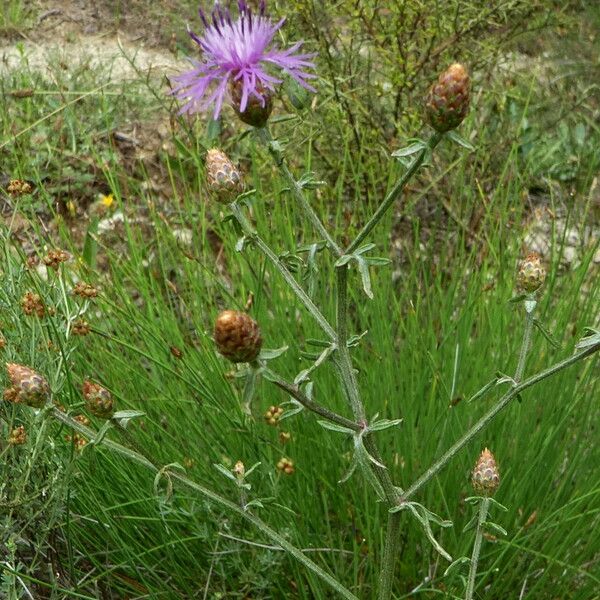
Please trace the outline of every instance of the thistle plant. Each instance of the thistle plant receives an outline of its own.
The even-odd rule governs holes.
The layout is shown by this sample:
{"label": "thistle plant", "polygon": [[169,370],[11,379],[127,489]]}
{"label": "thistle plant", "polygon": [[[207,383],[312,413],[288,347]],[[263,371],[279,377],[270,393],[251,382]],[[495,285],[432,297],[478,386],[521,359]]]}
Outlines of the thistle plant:
{"label": "thistle plant", "polygon": [[[296,177],[288,161],[285,144],[276,138],[268,125],[284,75],[292,78],[306,90],[317,91],[307,82],[317,76],[306,71],[315,67],[313,54],[298,54],[301,41],[282,51],[273,41],[285,20],[274,23],[267,14],[265,1],[261,1],[257,13],[240,0],[237,17],[217,4],[210,18],[200,11],[204,34],[190,34],[202,55],[189,72],[172,78],[176,85],[172,91],[187,115],[209,111],[212,119],[227,113],[226,102],[243,123],[251,126],[250,135],[263,145],[294,200],[294,208],[304,213],[314,229],[315,243],[325,250],[317,256],[334,267],[335,313],[330,315],[282,258],[282,252],[272,248],[253,224],[250,200],[254,211],[262,210],[257,193],[247,188],[241,171],[221,148],[211,148],[206,155],[206,183],[213,200],[229,211],[228,217],[243,236],[236,248],[243,253],[250,247],[261,252],[304,308],[304,312],[322,331],[322,339],[315,341],[320,350],[312,364],[288,381],[269,364],[278,352],[263,347],[263,336],[268,346],[269,338],[250,314],[228,307],[217,316],[213,332],[215,350],[246,378],[243,403],[249,418],[264,419],[274,426],[287,414],[274,406],[264,415],[253,415],[250,400],[260,378],[287,393],[296,413],[303,410],[315,413],[324,435],[344,435],[351,441],[353,454],[350,471],[340,475],[343,482],[356,475],[362,476],[372,490],[372,498],[386,505],[387,523],[379,570],[378,599],[392,599],[396,577],[396,561],[400,553],[402,514],[414,518],[427,542],[446,560],[453,559],[439,541],[435,528],[452,526],[450,520],[437,515],[417,499],[417,494],[507,407],[527,389],[600,350],[600,332],[592,332],[579,345],[572,356],[528,377],[524,377],[536,322],[534,315],[545,272],[539,257],[527,257],[518,271],[517,284],[523,293],[513,299],[524,311],[523,340],[514,376],[498,374],[470,399],[476,401],[507,385],[502,396],[437,459],[404,489],[392,477],[388,458],[380,451],[377,434],[391,428],[401,437],[401,419],[370,414],[368,388],[355,366],[353,353],[361,350],[362,337],[349,330],[349,286],[357,286],[371,299],[376,292],[371,284],[371,270],[389,262],[375,253],[376,245],[367,240],[442,140],[469,146],[455,131],[468,114],[470,103],[470,80],[465,66],[455,63],[439,76],[424,105],[423,114],[434,130],[426,140],[418,140],[391,153],[403,166],[403,171],[352,240],[346,246],[328,229],[312,206],[307,193],[316,183],[310,176]],[[7,398],[41,410],[89,441],[86,448],[101,445],[154,473],[155,485],[165,477],[169,484],[187,488],[257,528],[276,545],[315,574],[342,598],[357,599],[356,595],[266,522],[259,499],[249,499],[251,488],[247,478],[256,465],[247,471],[241,459],[232,468],[215,464],[220,473],[237,486],[235,502],[187,476],[177,464],[164,465],[135,448],[111,440],[107,434],[110,424],[136,417],[129,412],[115,413],[111,394],[99,385],[86,380],[83,393],[88,411],[109,421],[98,431],[49,404],[50,390],[47,381],[28,367],[10,364],[7,368],[12,385]],[[472,599],[486,518],[499,478],[494,457],[485,449],[472,475],[479,506],[476,535],[466,597]],[[334,366],[339,392],[346,399],[346,415],[332,410],[326,401],[316,401],[319,370],[326,363]],[[276,466],[281,475],[292,476],[296,467],[292,459],[282,456]],[[93,297],[92,291],[80,286],[77,295]]]}

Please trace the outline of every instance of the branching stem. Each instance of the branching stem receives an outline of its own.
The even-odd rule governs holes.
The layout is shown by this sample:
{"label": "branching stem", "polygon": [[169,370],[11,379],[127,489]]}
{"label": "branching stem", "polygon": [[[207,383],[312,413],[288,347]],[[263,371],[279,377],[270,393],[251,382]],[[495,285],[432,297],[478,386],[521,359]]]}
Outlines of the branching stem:
{"label": "branching stem", "polygon": [[[356,596],[309,558],[299,549],[295,547],[258,517],[245,510],[239,505],[209,489],[191,480],[183,473],[170,469],[161,469],[142,454],[104,437],[99,443],[123,457],[144,467],[156,474],[160,472],[166,477],[200,494],[220,506],[238,515],[255,526],[260,531],[316,575],[326,583],[342,597],[351,600],[359,600]],[[90,439],[94,438],[96,432],[90,428],[83,425],[58,409],[52,409],[50,414],[57,420]]]}
{"label": "branching stem", "polygon": [[600,350],[600,343],[587,347],[568,358],[530,377],[512,388],[456,442],[402,494],[401,502],[407,501],[411,497],[449,463],[456,454],[484,429],[513,399],[526,389],[551,376]]}
{"label": "branching stem", "polygon": [[328,247],[338,256],[342,256],[343,252],[340,247],[329,233],[308,201],[305,196],[302,188],[291,172],[286,162],[282,152],[277,147],[268,128],[264,127],[258,131],[260,136],[266,145],[269,152],[278,168],[289,185],[290,189],[296,200],[316,230],[326,242]]}
{"label": "branching stem", "polygon": [[436,132],[430,138],[427,143],[427,147],[416,153],[407,169],[387,195],[374,214],[363,227],[357,236],[344,253],[349,254],[355,251],[363,242],[371,231],[381,220],[387,211],[399,196],[408,182],[418,170],[422,164],[428,152],[433,151],[444,135]]}

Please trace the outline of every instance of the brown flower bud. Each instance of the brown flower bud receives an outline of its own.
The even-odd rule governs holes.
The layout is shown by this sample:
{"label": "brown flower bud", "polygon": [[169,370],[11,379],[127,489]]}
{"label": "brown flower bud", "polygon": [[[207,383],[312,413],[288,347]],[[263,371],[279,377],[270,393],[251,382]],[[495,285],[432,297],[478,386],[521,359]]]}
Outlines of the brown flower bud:
{"label": "brown flower bud", "polygon": [[233,362],[252,362],[258,357],[262,344],[262,339],[259,326],[250,316],[243,312],[231,310],[225,310],[219,314],[215,324],[214,337],[218,351],[224,356]]}
{"label": "brown flower bud", "polygon": [[82,414],[80,414],[73,417],[75,421],[85,426],[89,426],[91,423],[90,419],[86,416]]}
{"label": "brown flower bud", "polygon": [[248,96],[246,106],[244,112],[240,111],[243,89],[243,84],[241,80],[230,83],[230,91],[233,108],[240,119],[245,123],[258,128],[263,127],[267,122],[273,109],[273,96],[271,91],[260,84],[256,84],[256,90],[262,97],[262,99],[252,94]]}
{"label": "brown flower bud", "polygon": [[65,436],[65,441],[73,443],[77,451],[82,451],[86,444],[87,444],[87,440],[77,433],[73,433],[75,434]]}
{"label": "brown flower bud", "polygon": [[472,484],[476,493],[486,496],[492,496],[496,491],[500,482],[500,478],[499,473],[495,459],[492,453],[486,447],[481,454],[476,464],[472,474]]}
{"label": "brown flower bud", "polygon": [[12,363],[7,363],[6,367],[8,375],[13,387],[6,391],[4,395],[4,399],[18,403],[23,403],[35,408],[40,408],[44,406],[50,395],[50,389],[48,383],[45,378],[32,369],[23,365]]}
{"label": "brown flower bud", "polygon": [[470,79],[465,67],[459,63],[455,63],[439,76],[438,80],[430,89],[426,99],[426,112],[428,120],[434,129],[441,133],[454,129],[462,122],[468,112],[470,100]]}
{"label": "brown flower bud", "polygon": [[7,191],[11,196],[16,197],[28,194],[32,192],[32,187],[27,181],[20,179],[15,179],[10,181],[7,187]]}
{"label": "brown flower bud", "polygon": [[225,204],[231,202],[243,191],[244,185],[239,171],[225,153],[218,149],[214,149],[209,150],[206,157],[207,179],[207,183],[210,190],[218,201]]}
{"label": "brown flower bud", "polygon": [[21,306],[24,313],[29,316],[35,315],[40,318],[44,317],[46,310],[44,303],[40,296],[38,294],[31,292],[26,292],[21,301]]}
{"label": "brown flower bud", "polygon": [[22,425],[13,429],[10,433],[8,439],[8,443],[11,445],[21,445],[26,443],[27,437],[27,433],[24,426]]}
{"label": "brown flower bud", "polygon": [[289,442],[291,439],[291,434],[288,432],[281,431],[279,434],[279,440],[281,444],[285,444]]}
{"label": "brown flower bud", "polygon": [[293,474],[295,470],[293,461],[283,456],[278,462],[276,466],[278,470],[287,475]]}
{"label": "brown flower bud", "polygon": [[65,262],[70,258],[69,254],[63,250],[59,249],[53,249],[48,252],[46,256],[44,256],[42,260],[47,267],[56,270],[58,269],[60,263]]}
{"label": "brown flower bud", "polygon": [[88,322],[83,319],[78,319],[73,323],[72,330],[72,334],[76,336],[85,336],[89,334],[91,330]]}
{"label": "brown flower bud", "polygon": [[522,290],[528,293],[533,293],[543,285],[546,275],[546,271],[542,263],[541,258],[537,253],[529,253],[520,264],[517,276],[517,284]]}
{"label": "brown flower bud", "polygon": [[89,299],[94,298],[98,296],[98,290],[90,284],[83,282],[77,282],[73,288],[72,292],[74,296],[75,295],[85,299]]}
{"label": "brown flower bud", "polygon": [[107,419],[113,416],[114,410],[114,401],[110,392],[102,386],[86,379],[83,385],[82,392],[85,400],[86,406],[90,413],[98,417]]}

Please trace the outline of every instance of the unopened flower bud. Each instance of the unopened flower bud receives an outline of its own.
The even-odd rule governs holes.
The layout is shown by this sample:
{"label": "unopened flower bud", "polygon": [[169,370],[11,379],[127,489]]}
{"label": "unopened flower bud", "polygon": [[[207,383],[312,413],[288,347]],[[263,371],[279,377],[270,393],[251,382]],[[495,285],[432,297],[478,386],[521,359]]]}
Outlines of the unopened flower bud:
{"label": "unopened flower bud", "polygon": [[293,461],[283,456],[278,462],[276,466],[278,470],[287,475],[293,474],[295,470]]}
{"label": "unopened flower bud", "polygon": [[537,253],[529,253],[520,264],[517,276],[517,284],[522,290],[529,293],[533,293],[543,285],[546,275],[546,271],[542,263],[541,258]]}
{"label": "unopened flower bud", "polygon": [[8,375],[13,387],[6,391],[4,395],[4,399],[19,403],[23,403],[35,408],[40,408],[44,406],[50,395],[50,389],[48,383],[45,378],[31,368],[15,363],[7,363],[6,367]]}
{"label": "unopened flower bud", "polygon": [[279,433],[279,440],[281,444],[284,444],[288,443],[291,439],[291,434],[288,432],[283,431]]}
{"label": "unopened flower bud", "polygon": [[264,416],[266,423],[273,426],[277,425],[280,419],[284,412],[282,408],[278,406],[272,406],[265,412]]}
{"label": "unopened flower bud", "polygon": [[499,473],[495,459],[492,453],[486,447],[481,454],[476,464],[472,474],[472,484],[476,493],[485,496],[492,496],[496,491],[500,482],[500,478]]}
{"label": "unopened flower bud", "polygon": [[9,183],[7,187],[7,191],[11,196],[16,197],[32,193],[32,186],[27,181],[20,179],[9,180]]}
{"label": "unopened flower bud", "polygon": [[252,362],[258,357],[262,344],[262,339],[259,326],[250,316],[243,312],[231,310],[225,310],[219,314],[215,324],[214,337],[218,351],[224,356],[233,362]]}
{"label": "unopened flower bud", "polygon": [[232,470],[232,471],[237,478],[239,480],[243,480],[245,475],[245,467],[243,462],[241,461],[237,461],[234,466]]}
{"label": "unopened flower bud", "polygon": [[273,108],[273,96],[271,91],[260,84],[256,84],[255,88],[257,95],[250,93],[247,98],[247,102],[243,112],[239,110],[242,104],[244,86],[241,79],[231,83],[230,89],[232,104],[238,116],[243,122],[257,128],[263,127],[267,123]]}
{"label": "unopened flower bud", "polygon": [[82,390],[86,405],[86,407],[92,415],[102,418],[109,419],[114,414],[114,401],[111,393],[105,387],[85,379]]}
{"label": "unopened flower bud", "polygon": [[73,294],[85,299],[89,299],[94,298],[98,296],[98,290],[90,284],[83,282],[77,282],[73,288],[72,292]]}
{"label": "unopened flower bud", "polygon": [[71,330],[73,335],[78,336],[85,336],[89,334],[91,330],[88,322],[83,319],[79,319],[74,322]]}
{"label": "unopened flower bud", "polygon": [[426,99],[426,112],[428,120],[434,129],[441,133],[454,129],[463,121],[469,109],[470,97],[470,79],[465,67],[459,63],[455,63],[439,76],[438,80],[430,89]]}
{"label": "unopened flower bud", "polygon": [[239,171],[225,153],[218,149],[212,149],[208,151],[206,158],[207,180],[208,187],[218,201],[225,204],[231,202],[243,191],[244,187],[242,179]]}
{"label": "unopened flower bud", "polygon": [[42,260],[47,267],[56,270],[58,269],[60,264],[69,260],[70,256],[68,253],[63,250],[59,249],[53,249],[48,252],[46,256],[44,256]]}
{"label": "unopened flower bud", "polygon": [[27,433],[24,426],[22,425],[12,429],[7,440],[10,445],[21,445],[26,443],[27,437]]}
{"label": "unopened flower bud", "polygon": [[44,317],[46,310],[45,304],[39,294],[31,292],[26,292],[21,301],[21,306],[24,313],[29,316],[35,315],[40,318]]}

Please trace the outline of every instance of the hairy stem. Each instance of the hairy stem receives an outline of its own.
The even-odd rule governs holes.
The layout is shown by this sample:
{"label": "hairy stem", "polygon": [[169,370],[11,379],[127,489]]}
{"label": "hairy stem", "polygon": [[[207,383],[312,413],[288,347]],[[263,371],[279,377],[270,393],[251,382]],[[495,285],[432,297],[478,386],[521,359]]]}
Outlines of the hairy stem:
{"label": "hairy stem", "polygon": [[452,460],[455,455],[475,437],[518,395],[526,389],[582,360],[600,350],[600,342],[589,346],[566,359],[531,377],[516,385],[511,389],[486,413],[428,469],[402,494],[400,502],[406,501],[428,482]]}
{"label": "hairy stem", "polygon": [[471,560],[466,591],[465,600],[472,600],[473,596],[477,571],[483,536],[483,525],[486,520],[490,502],[489,498],[483,498],[480,503],[476,534],[474,544]]}
{"label": "hairy stem", "polygon": [[269,152],[275,163],[288,183],[293,194],[296,200],[316,230],[326,242],[328,246],[338,257],[343,255],[343,251],[331,236],[306,198],[300,185],[291,172],[280,149],[273,142],[273,138],[268,128],[265,127],[259,130],[260,137],[267,146]]}
{"label": "hairy stem", "polygon": [[335,331],[312,300],[298,283],[292,274],[285,266],[264,240],[260,237],[243,213],[240,207],[235,202],[230,204],[230,208],[234,216],[245,234],[253,240],[256,245],[277,269],[311,315],[317,322],[328,336],[334,341],[337,337]]}
{"label": "hairy stem", "polygon": [[388,514],[388,518],[383,558],[379,580],[379,585],[378,600],[387,600],[392,597],[392,589],[396,562],[399,550],[400,542],[400,522],[401,514],[400,511]]}
{"label": "hairy stem", "polygon": [[281,389],[285,391],[294,398],[307,409],[319,415],[327,420],[357,432],[362,431],[362,426],[355,422],[332,411],[312,400],[305,394],[301,390],[298,385],[288,382],[269,369],[266,369],[269,375],[269,381]]}
{"label": "hairy stem", "polygon": [[[338,350],[336,360],[342,384],[345,390],[355,417],[358,421],[366,424],[366,416],[347,343],[348,339],[347,312],[347,282],[348,268],[346,264],[336,268],[337,286],[337,318],[336,325]],[[389,513],[386,534],[383,563],[380,576],[379,600],[389,600],[394,574],[394,569],[400,540],[399,531],[400,513]],[[373,472],[384,492],[388,505],[393,506],[398,503],[399,495],[389,472],[386,468],[370,463]],[[364,437],[363,442],[366,450],[378,463],[383,464],[378,448],[372,435],[367,433]]]}
{"label": "hairy stem", "polygon": [[362,243],[371,231],[381,220],[390,207],[400,195],[405,186],[417,171],[422,164],[428,152],[434,149],[443,137],[443,134],[438,133],[434,133],[427,143],[427,147],[416,153],[406,171],[390,191],[376,211],[370,219],[363,227],[355,239],[346,250],[344,254],[349,254],[355,251]]}
{"label": "hairy stem", "polygon": [[[258,517],[245,510],[237,504],[221,496],[215,492],[189,479],[185,474],[169,469],[161,469],[142,454],[104,437],[99,443],[114,452],[148,469],[154,473],[159,473],[184,486],[195,491],[224,508],[235,513],[253,525],[285,551],[292,556],[326,583],[342,597],[351,600],[359,600],[356,596],[310,559],[299,549],[295,547]],[[54,418],[90,439],[94,439],[96,432],[90,428],[76,421],[66,414],[57,409],[53,409],[51,413]]]}
{"label": "hairy stem", "polygon": [[526,308],[525,324],[522,344],[519,356],[519,359],[514,378],[515,382],[519,383],[523,376],[531,344],[532,333],[534,322],[534,314],[535,304],[530,310]]}

